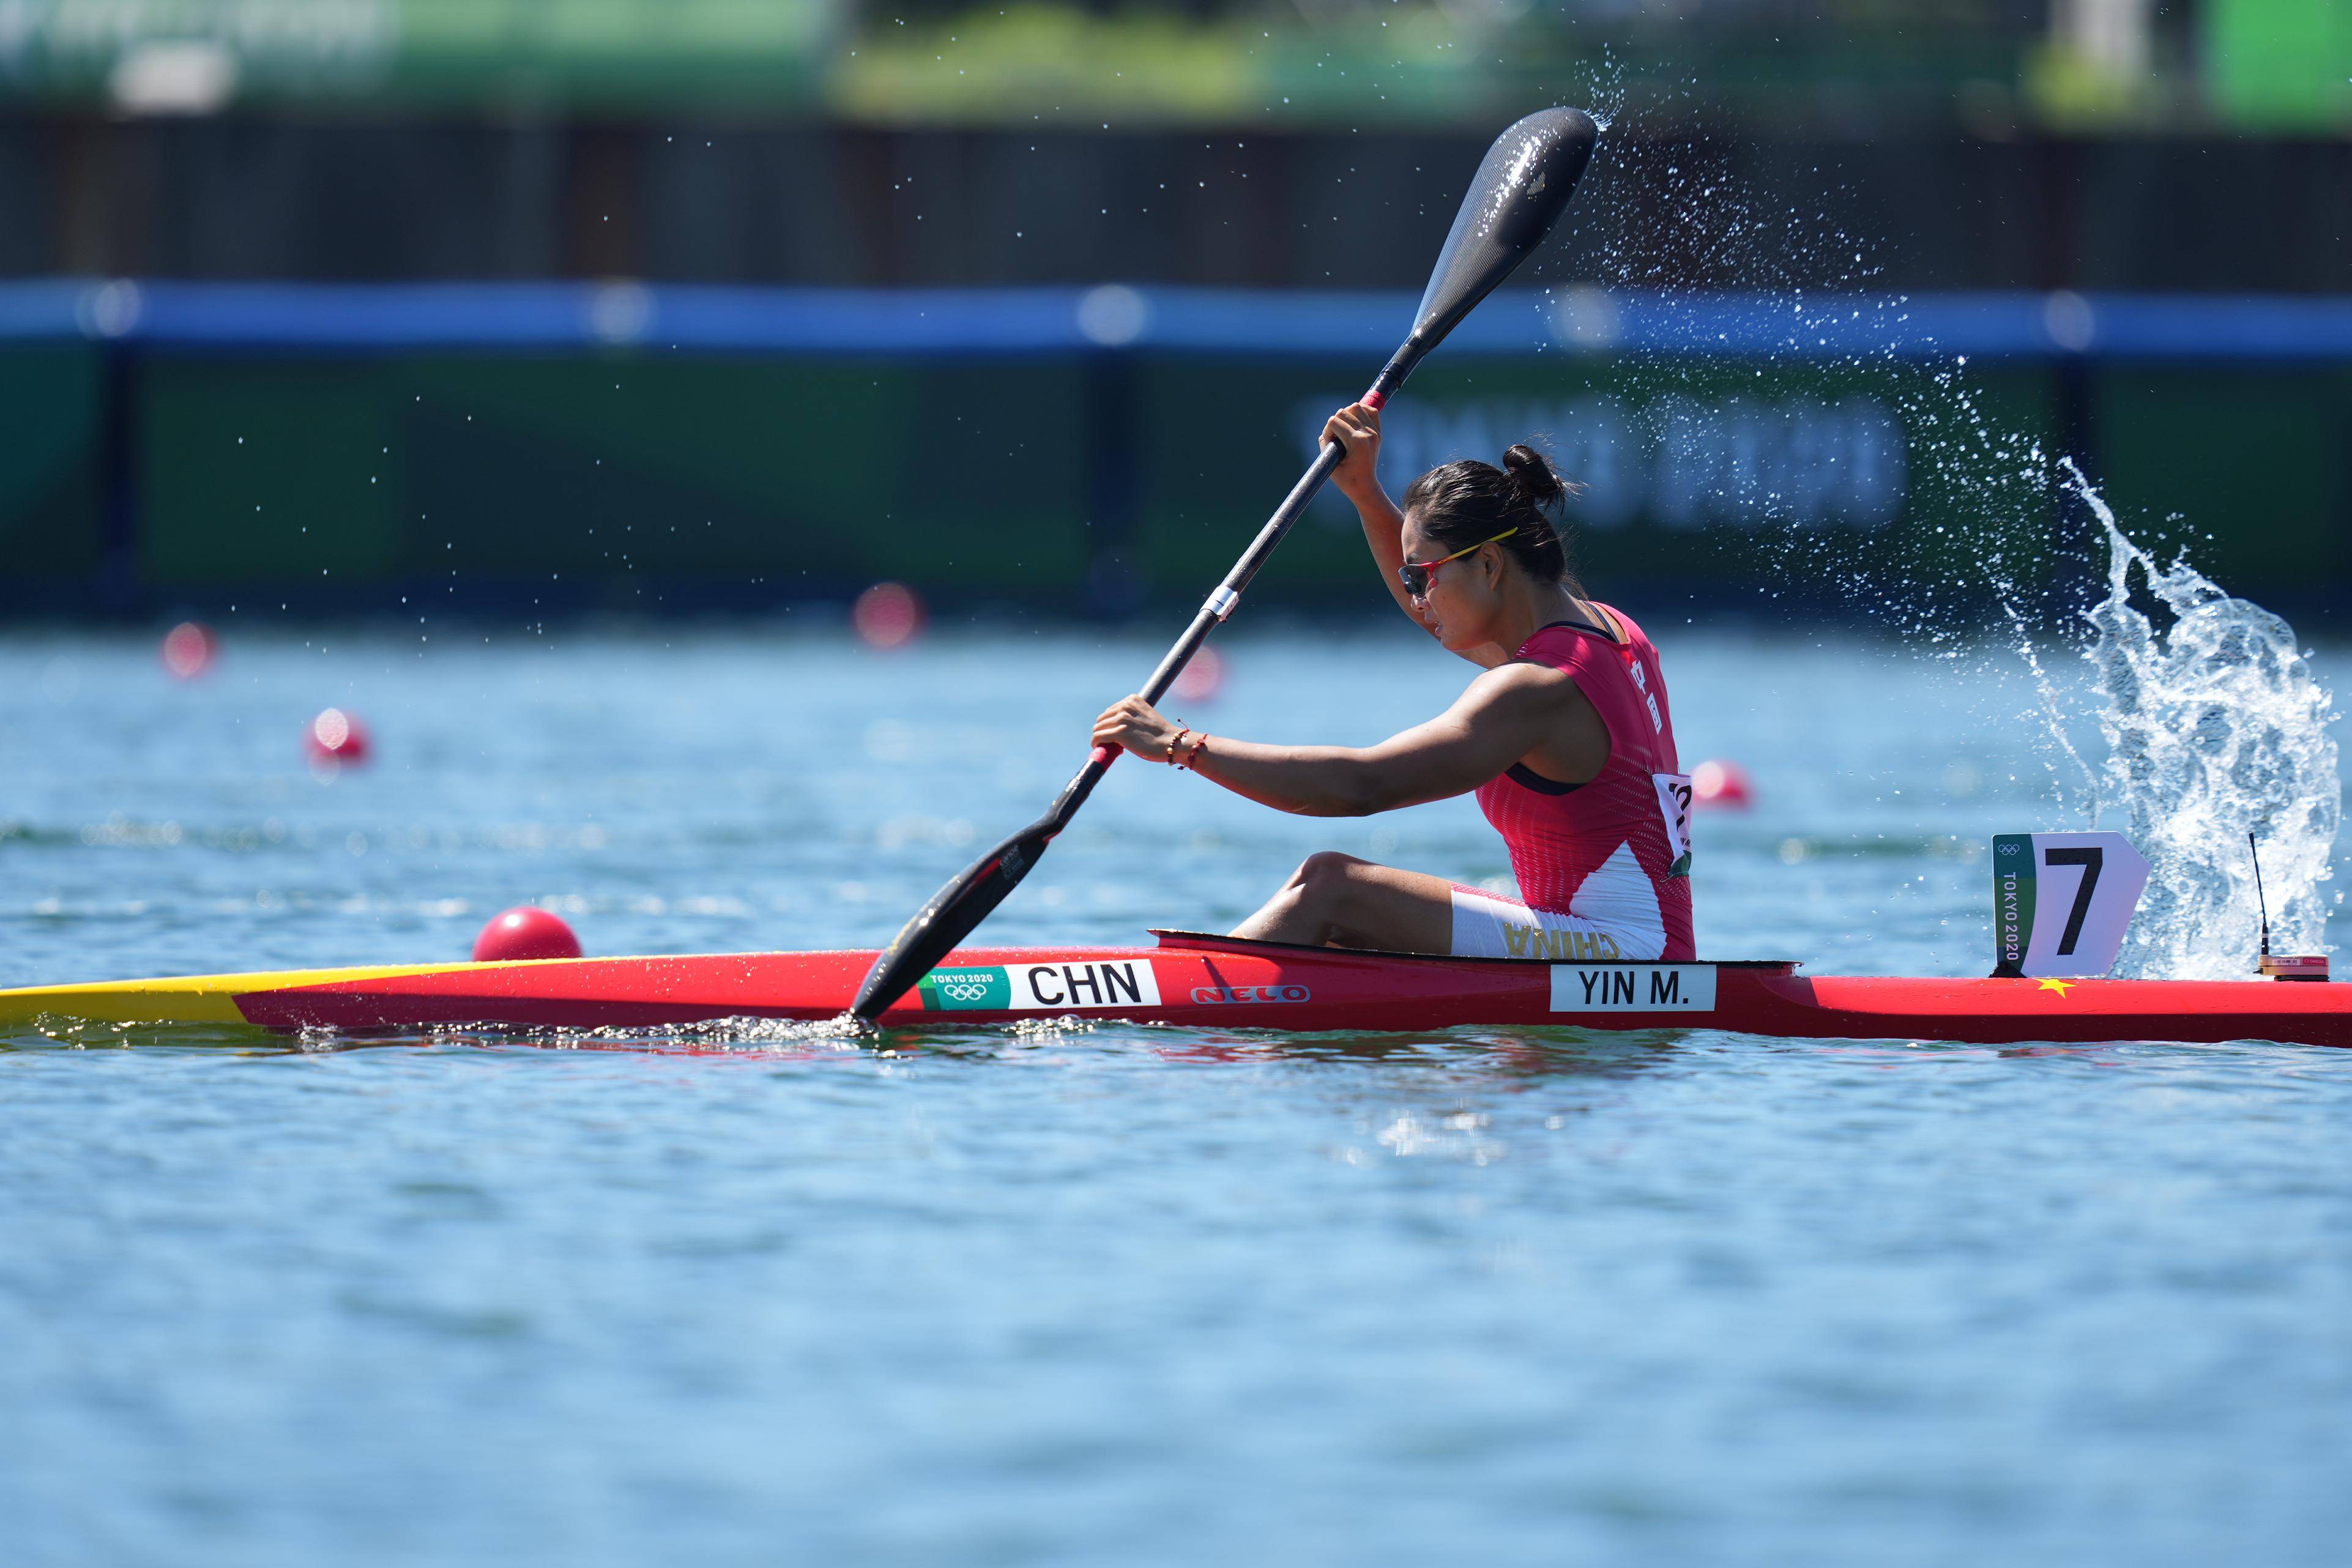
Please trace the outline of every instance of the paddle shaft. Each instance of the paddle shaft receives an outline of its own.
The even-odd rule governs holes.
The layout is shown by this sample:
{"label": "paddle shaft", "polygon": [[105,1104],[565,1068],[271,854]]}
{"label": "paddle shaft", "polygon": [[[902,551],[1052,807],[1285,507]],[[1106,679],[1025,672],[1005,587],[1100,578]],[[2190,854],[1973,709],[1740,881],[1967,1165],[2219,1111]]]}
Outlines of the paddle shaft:
{"label": "paddle shaft", "polygon": [[[1570,200],[1599,131],[1590,115],[1554,108],[1527,117],[1507,129],[1491,146],[1456,214],[1410,333],[1361,400],[1378,408],[1401,386],[1414,366],[1539,245]],[[1097,747],[1042,818],[983,854],[926,904],[876,960],[854,1001],[853,1013],[869,1023],[949,954],[1018,884],[1091,794],[1115,758],[1115,749]],[[1150,702],[1159,702],[1217,625],[1233,612],[1242,593],[1345,455],[1341,444],[1325,443],[1307,470],[1152,674],[1141,695]]]}
{"label": "paddle shaft", "polygon": [[[1139,693],[1146,702],[1157,705],[1217,626],[1234,612],[1242,594],[1345,456],[1341,443],[1325,442],[1311,465],[1158,665]],[[1118,754],[1114,748],[1098,746],[1036,825],[1056,835],[1090,796]],[[1361,400],[1377,410],[1396,391],[1426,351],[1416,335],[1396,351]]]}
{"label": "paddle shaft", "polygon": [[[1009,894],[1087,801],[1118,754],[1113,748],[1097,746],[1042,817],[987,853],[932,897],[878,957],[859,991],[852,1011],[870,1023]],[[1218,624],[1236,608],[1242,593],[1346,455],[1341,443],[1327,441],[1303,476],[1156,668],[1142,690],[1147,702],[1159,702]],[[1381,371],[1361,400],[1377,408],[1386,401],[1443,334],[1430,334],[1419,325]]]}

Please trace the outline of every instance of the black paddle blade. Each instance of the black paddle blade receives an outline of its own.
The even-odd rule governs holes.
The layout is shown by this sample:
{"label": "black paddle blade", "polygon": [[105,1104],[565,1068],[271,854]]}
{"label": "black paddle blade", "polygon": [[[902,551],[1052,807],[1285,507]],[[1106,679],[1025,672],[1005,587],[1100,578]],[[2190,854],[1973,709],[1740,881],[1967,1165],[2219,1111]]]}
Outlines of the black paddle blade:
{"label": "black paddle blade", "polygon": [[1058,829],[1050,816],[1029,826],[989,851],[943,888],[904,926],[890,946],[879,956],[860,988],[851,1010],[869,1024],[940,961],[1006,897],[1036,862]]}
{"label": "black paddle blade", "polygon": [[1511,126],[1493,143],[1459,209],[1417,313],[1412,338],[1433,346],[1454,328],[1535,249],[1565,209],[1590,159],[1600,131],[1592,119],[1580,110],[1555,109],[1534,113]]}

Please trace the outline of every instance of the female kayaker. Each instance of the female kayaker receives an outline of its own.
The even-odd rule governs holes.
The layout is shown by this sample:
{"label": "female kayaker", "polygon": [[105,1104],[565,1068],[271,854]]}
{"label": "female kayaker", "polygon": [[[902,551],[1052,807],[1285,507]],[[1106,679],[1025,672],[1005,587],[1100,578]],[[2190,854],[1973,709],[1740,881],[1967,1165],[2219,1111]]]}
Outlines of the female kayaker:
{"label": "female kayaker", "polygon": [[1596,959],[1686,959],[1694,956],[1686,828],[1689,782],[1681,773],[1656,651],[1631,618],[1588,597],[1570,570],[1556,517],[1567,487],[1533,448],[1513,445],[1501,466],[1465,459],[1422,474],[1395,506],[1377,480],[1380,413],[1360,402],[1335,413],[1323,434],[1346,448],[1332,482],[1356,505],[1371,553],[1399,606],[1444,646],[1485,670],[1445,713],[1371,747],[1284,746],[1206,735],[1171,721],[1137,695],[1113,706],[1097,720],[1094,741],[1184,767],[1247,799],[1300,815],[1360,816],[1471,792],[1507,843],[1519,900],[1331,852],[1310,855],[1278,893],[1233,935],[1270,941],[1464,956]]}

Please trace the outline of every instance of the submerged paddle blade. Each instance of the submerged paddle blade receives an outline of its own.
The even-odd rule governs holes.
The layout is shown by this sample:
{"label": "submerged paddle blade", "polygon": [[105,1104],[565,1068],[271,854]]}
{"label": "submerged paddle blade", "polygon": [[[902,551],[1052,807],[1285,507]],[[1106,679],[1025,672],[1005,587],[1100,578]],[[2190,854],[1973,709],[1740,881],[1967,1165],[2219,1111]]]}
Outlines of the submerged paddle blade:
{"label": "submerged paddle blade", "polygon": [[1434,346],[1536,248],[1565,209],[1588,162],[1600,131],[1594,120],[1581,110],[1552,109],[1528,116],[1507,129],[1492,145],[1459,209],[1416,316],[1412,340],[1424,348]]}
{"label": "submerged paddle blade", "polygon": [[1008,895],[1042,855],[1059,828],[1050,814],[992,848],[934,895],[880,955],[861,986],[851,1010],[869,1024],[940,961]]}
{"label": "submerged paddle blade", "polygon": [[1119,754],[1116,748],[1097,746],[1043,817],[989,851],[933,896],[879,956],[861,985],[851,1011],[869,1024],[950,952],[1014,889],[1087,799]]}

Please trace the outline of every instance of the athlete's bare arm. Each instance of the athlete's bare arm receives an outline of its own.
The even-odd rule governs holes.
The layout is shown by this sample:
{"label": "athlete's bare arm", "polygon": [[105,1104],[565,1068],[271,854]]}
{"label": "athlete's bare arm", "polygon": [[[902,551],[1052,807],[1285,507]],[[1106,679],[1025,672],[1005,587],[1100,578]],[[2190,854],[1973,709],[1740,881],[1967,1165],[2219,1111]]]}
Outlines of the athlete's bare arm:
{"label": "athlete's bare arm", "polygon": [[[1607,732],[1573,681],[1559,671],[1535,664],[1507,664],[1479,675],[1445,713],[1370,747],[1276,746],[1216,737],[1194,765],[1202,777],[1250,800],[1299,815],[1360,816],[1466,793],[1532,754],[1552,756],[1562,735],[1598,729],[1605,762]],[[1139,696],[1129,696],[1098,718],[1093,740],[1164,761],[1178,728]]]}
{"label": "athlete's bare arm", "polygon": [[[1337,413],[1327,423],[1322,439],[1340,441],[1346,454],[1332,477],[1332,484],[1356,506],[1370,550],[1385,587],[1406,616],[1425,631],[1433,631],[1427,620],[1405,592],[1397,574],[1403,559],[1401,539],[1402,515],[1381,487],[1377,476],[1381,413],[1359,402]],[[1461,657],[1489,670],[1508,662],[1509,652],[1492,643],[1461,652]]]}

